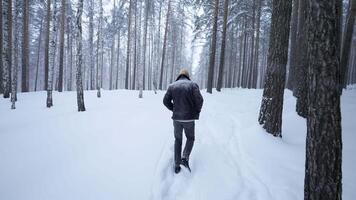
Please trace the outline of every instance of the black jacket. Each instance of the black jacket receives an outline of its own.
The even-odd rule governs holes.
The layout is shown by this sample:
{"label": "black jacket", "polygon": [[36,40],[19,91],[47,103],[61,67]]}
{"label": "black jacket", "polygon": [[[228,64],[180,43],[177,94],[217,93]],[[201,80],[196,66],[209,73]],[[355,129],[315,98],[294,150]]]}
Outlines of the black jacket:
{"label": "black jacket", "polygon": [[203,99],[197,84],[191,81],[188,77],[184,75],[180,75],[175,82],[170,85],[164,97],[163,102],[166,107],[173,112],[172,120],[188,120],[199,119],[199,115],[203,104]]}

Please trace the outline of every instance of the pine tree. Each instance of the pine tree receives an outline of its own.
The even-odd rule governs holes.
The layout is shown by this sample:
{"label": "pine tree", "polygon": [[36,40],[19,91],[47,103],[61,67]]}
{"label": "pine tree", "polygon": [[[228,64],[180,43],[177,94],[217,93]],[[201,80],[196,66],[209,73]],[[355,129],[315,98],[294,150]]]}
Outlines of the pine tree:
{"label": "pine tree", "polygon": [[23,0],[23,33],[22,38],[23,36],[22,47],[22,85],[21,83],[22,92],[28,92],[29,90],[29,0]]}
{"label": "pine tree", "polygon": [[223,76],[224,70],[225,53],[226,35],[228,11],[228,6],[229,2],[230,1],[226,0],[224,2],[224,14],[223,31],[221,47],[220,63],[219,70],[217,86],[216,90],[220,92],[222,87]]}
{"label": "pine tree", "polygon": [[127,45],[127,49],[126,64],[126,68],[125,85],[125,89],[129,89],[129,85],[130,67],[130,61],[131,39],[131,35],[132,11],[132,1],[134,0],[130,0],[129,5],[128,22],[128,31],[127,36],[128,34]]}
{"label": "pine tree", "polygon": [[265,128],[267,132],[280,137],[282,136],[282,120],[283,100],[285,83],[286,73],[286,67],[288,56],[288,45],[290,26],[290,20],[292,5],[291,0],[273,0],[273,6],[271,28],[269,49],[268,52],[268,59],[266,79],[263,94],[259,117],[258,121]]}
{"label": "pine tree", "polygon": [[55,66],[56,62],[55,63],[56,47],[56,38],[57,30],[56,26],[57,18],[57,0],[54,0],[53,3],[52,25],[52,29],[50,35],[51,36],[50,43],[49,53],[50,59],[50,66],[48,72],[48,78],[47,97],[47,107],[49,108],[53,106],[53,100],[52,93],[53,89],[54,73]]}
{"label": "pine tree", "polygon": [[59,59],[59,74],[58,87],[58,91],[61,92],[63,91],[63,84],[64,76],[63,78],[64,70],[64,41],[65,23],[66,4],[65,0],[61,0],[61,13],[60,18],[61,16],[60,25],[60,48]]}
{"label": "pine tree", "polygon": [[7,0],[9,1],[3,1],[3,53],[2,57],[3,59],[3,97],[5,98],[9,98],[10,96],[11,84],[11,77],[12,55],[12,4],[12,0]]}
{"label": "pine tree", "polygon": [[339,62],[340,50],[339,46],[340,38],[340,32],[338,8],[339,0],[329,0],[327,1],[306,1],[308,9],[308,52],[309,56],[308,91],[309,109],[307,121],[306,160],[304,195],[304,200],[342,200],[342,145],[339,83],[340,67]]}
{"label": "pine tree", "polygon": [[83,86],[82,79],[82,72],[83,66],[82,61],[83,63],[82,46],[82,22],[83,4],[83,0],[79,0],[78,3],[77,7],[76,26],[76,39],[77,53],[76,58],[77,56],[76,63],[76,69],[77,67],[76,76],[77,95],[77,99],[78,111],[80,112],[85,111],[84,98]]}
{"label": "pine tree", "polygon": [[219,0],[215,0],[214,13],[213,25],[211,42],[209,58],[209,67],[207,85],[207,92],[212,94],[213,82],[215,63],[216,44],[217,34],[217,24],[218,18],[219,4]]}
{"label": "pine tree", "polygon": [[162,90],[163,88],[163,78],[164,66],[166,51],[167,42],[169,21],[171,9],[171,0],[168,0],[168,7],[166,17],[165,30],[164,34],[164,38],[162,52],[161,63],[160,72],[159,89]]}
{"label": "pine tree", "polygon": [[2,4],[3,4],[2,0],[0,0],[0,94],[2,94],[4,89],[3,88],[3,11]]}

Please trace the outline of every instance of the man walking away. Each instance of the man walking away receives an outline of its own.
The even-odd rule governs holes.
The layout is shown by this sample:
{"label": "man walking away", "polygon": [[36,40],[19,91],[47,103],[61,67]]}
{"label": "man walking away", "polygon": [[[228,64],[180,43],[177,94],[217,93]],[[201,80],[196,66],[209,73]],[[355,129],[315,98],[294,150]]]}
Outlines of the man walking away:
{"label": "man walking away", "polygon": [[[181,169],[180,164],[186,167],[190,172],[189,161],[189,157],[191,153],[193,146],[195,138],[195,120],[198,120],[201,110],[203,103],[203,99],[199,89],[198,85],[190,80],[189,73],[186,69],[182,69],[180,73],[175,82],[170,85],[164,97],[163,102],[166,107],[173,112],[172,118],[173,120],[175,143],[174,151],[175,167],[174,166],[175,173],[179,173]],[[183,157],[181,157],[182,145],[182,137],[183,129],[187,139],[183,153]]]}

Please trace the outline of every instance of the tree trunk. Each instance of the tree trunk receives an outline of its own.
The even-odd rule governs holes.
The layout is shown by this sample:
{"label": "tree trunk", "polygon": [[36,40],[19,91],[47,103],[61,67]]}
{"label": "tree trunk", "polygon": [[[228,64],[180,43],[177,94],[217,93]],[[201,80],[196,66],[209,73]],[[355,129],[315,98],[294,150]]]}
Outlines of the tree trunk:
{"label": "tree trunk", "polygon": [[65,20],[66,4],[65,0],[62,0],[61,7],[61,11],[60,34],[60,47],[59,64],[59,74],[58,87],[58,91],[61,92],[63,91],[63,80],[64,66],[63,68],[64,62],[64,40],[65,24]]}
{"label": "tree trunk", "polygon": [[215,0],[214,13],[213,25],[211,42],[209,60],[209,67],[208,74],[207,87],[207,91],[208,93],[212,93],[213,83],[214,74],[215,56],[216,51],[217,25],[218,18],[219,4],[219,0]]}
{"label": "tree trunk", "polygon": [[340,50],[338,46],[340,41],[338,24],[339,16],[337,11],[337,5],[339,0],[330,0],[328,1],[308,1],[308,23],[308,46],[310,59],[309,60],[308,89],[309,109],[307,121],[306,160],[304,195],[304,200],[342,200],[342,147],[341,124],[339,81],[340,70],[339,65]]}
{"label": "tree trunk", "polygon": [[145,20],[144,25],[143,46],[143,50],[142,57],[143,55],[142,66],[142,71],[143,69],[142,76],[142,83],[140,86],[139,98],[143,98],[143,91],[145,88],[145,84],[146,80],[145,78],[146,72],[145,74],[146,68],[146,55],[147,37],[148,20],[149,8],[149,0],[145,0]]}
{"label": "tree trunk", "polygon": [[342,39],[341,54],[340,68],[341,68],[340,89],[340,93],[342,93],[342,89],[347,87],[347,82],[348,66],[348,62],[350,59],[350,55],[352,39],[355,19],[356,11],[356,1],[354,0],[349,0],[349,10],[347,14],[346,20],[346,24],[344,30]]}
{"label": "tree trunk", "polygon": [[2,94],[4,90],[3,87],[3,11],[2,4],[3,4],[2,0],[0,0],[0,94]]}
{"label": "tree trunk", "polygon": [[299,9],[300,0],[293,0],[292,12],[291,21],[290,42],[290,48],[289,65],[288,78],[287,82],[286,87],[287,88],[293,91],[294,91],[294,86],[298,83],[294,81],[295,79],[296,74],[295,72],[297,67],[296,66],[296,59],[297,61],[296,55],[297,55],[296,51],[298,51],[297,46],[297,41],[300,42],[297,38],[298,27],[298,23],[300,16],[304,10]]}
{"label": "tree trunk", "polygon": [[261,5],[262,1],[258,0],[257,3],[257,12],[256,33],[257,31],[256,38],[256,44],[254,56],[255,56],[254,60],[253,73],[253,83],[252,88],[257,88],[258,75],[259,61],[259,57],[260,35],[261,15],[261,11],[262,7]]}
{"label": "tree trunk", "polygon": [[294,62],[295,67],[293,73],[296,73],[293,77],[295,81],[293,85],[293,92],[297,98],[296,108],[297,114],[305,118],[307,117],[308,108],[307,105],[307,90],[308,86],[307,79],[308,63],[308,59],[307,28],[306,24],[307,16],[307,11],[306,13],[307,7],[305,0],[299,0],[299,12],[297,30],[297,39],[298,43],[296,45],[295,55]]}
{"label": "tree trunk", "polygon": [[167,42],[168,32],[169,18],[171,10],[171,0],[168,0],[168,8],[166,17],[165,30],[164,37],[164,41],[162,51],[161,63],[160,74],[159,89],[162,90],[163,88],[163,79],[164,65],[166,50],[166,46]]}
{"label": "tree trunk", "polygon": [[56,27],[57,17],[57,0],[54,0],[53,2],[53,6],[52,25],[51,37],[50,46],[50,53],[49,51],[50,59],[50,67],[48,73],[48,78],[47,97],[47,107],[49,108],[53,106],[52,90],[53,90],[54,71],[55,67],[56,43],[56,37],[57,31]]}
{"label": "tree trunk", "polygon": [[217,86],[216,90],[219,92],[221,91],[223,78],[224,70],[225,53],[226,43],[226,32],[227,26],[228,8],[229,2],[230,1],[226,0],[224,2],[224,17],[222,38],[220,60],[219,72],[218,77]]}
{"label": "tree trunk", "polygon": [[76,69],[77,67],[76,76],[77,98],[78,111],[80,112],[85,111],[84,98],[83,86],[82,81],[82,68],[83,68],[82,64],[83,60],[82,49],[82,22],[83,4],[83,0],[79,0],[78,3],[77,7],[76,26],[76,42],[77,50]]}
{"label": "tree trunk", "polygon": [[286,73],[286,66],[288,58],[288,44],[290,28],[290,20],[292,5],[292,0],[273,0],[273,6],[271,28],[269,48],[268,53],[267,74],[263,94],[259,118],[259,123],[263,125],[267,132],[280,137],[282,136],[282,122],[283,100],[285,83]]}
{"label": "tree trunk", "polygon": [[[103,72],[102,74],[103,66],[103,41],[102,37],[103,21],[103,4],[102,0],[100,0],[99,3],[99,21],[98,25],[97,42],[98,45],[97,48],[98,57],[97,61],[96,78],[97,96],[99,99],[101,96],[101,92],[102,82]],[[99,74],[99,70],[101,70],[100,77]]]}
{"label": "tree trunk", "polygon": [[23,33],[22,38],[23,36],[22,47],[22,76],[21,91],[24,92],[29,92],[29,0],[23,0]]}
{"label": "tree trunk", "polygon": [[89,54],[90,78],[90,89],[93,90],[95,89],[95,78],[94,73],[95,75],[94,69],[95,71],[94,60],[94,46],[93,42],[94,34],[94,0],[89,0],[89,38],[88,37],[89,43]]}
{"label": "tree trunk", "polygon": [[3,96],[5,98],[9,98],[10,96],[11,84],[11,78],[12,56],[12,5],[12,0],[7,0],[9,1],[3,1],[3,27],[3,56],[3,91],[4,89]]}
{"label": "tree trunk", "polygon": [[132,1],[134,0],[130,0],[129,6],[128,23],[128,31],[127,36],[128,34],[127,45],[127,49],[126,64],[126,68],[125,85],[125,89],[129,89],[129,85],[130,67],[130,53],[131,47],[130,49],[131,41],[131,32],[132,10]]}
{"label": "tree trunk", "polygon": [[138,30],[137,25],[137,17],[138,19],[137,12],[137,8],[138,10],[137,4],[137,0],[135,0],[134,15],[134,20],[135,18],[134,25],[134,56],[133,77],[132,84],[132,88],[130,89],[135,90],[136,88],[136,80],[137,64],[137,34]]}
{"label": "tree trunk", "polygon": [[34,85],[35,83],[34,91],[37,91],[37,87],[39,71],[40,56],[41,48],[42,39],[43,25],[43,18],[42,18],[40,27],[38,40],[37,55],[36,68],[35,81]]}
{"label": "tree trunk", "polygon": [[51,0],[47,0],[47,8],[46,23],[46,27],[45,50],[45,81],[44,90],[46,90],[48,89],[48,85],[49,69],[49,46],[50,34],[50,30],[51,12]]}
{"label": "tree trunk", "polygon": [[12,67],[12,74],[11,93],[11,109],[15,109],[16,108],[15,103],[17,99],[17,81],[19,62],[18,54],[19,52],[19,27],[18,29],[21,20],[20,17],[20,10],[21,4],[20,0],[15,0],[14,3],[15,7],[14,8],[15,12],[14,21],[15,22],[13,27],[14,31],[13,32],[14,40],[9,42],[13,42]]}

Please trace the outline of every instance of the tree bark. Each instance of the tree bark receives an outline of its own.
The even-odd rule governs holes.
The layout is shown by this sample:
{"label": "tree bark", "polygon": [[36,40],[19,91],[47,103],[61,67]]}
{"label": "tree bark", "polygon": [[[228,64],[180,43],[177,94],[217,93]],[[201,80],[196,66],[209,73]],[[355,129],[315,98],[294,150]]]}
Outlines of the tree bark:
{"label": "tree bark", "polygon": [[89,57],[90,75],[90,89],[93,90],[95,89],[95,75],[94,56],[94,45],[93,41],[94,35],[94,0],[89,0],[89,39],[88,37],[89,43]]}
{"label": "tree bark", "polygon": [[59,64],[59,74],[58,87],[58,91],[61,92],[63,91],[63,82],[64,66],[63,68],[64,62],[64,40],[65,24],[65,20],[66,4],[65,0],[61,0],[61,11],[60,34],[60,45]]}
{"label": "tree bark", "polygon": [[283,100],[285,83],[286,73],[286,66],[288,58],[288,44],[290,28],[290,20],[292,5],[292,0],[273,0],[273,6],[271,28],[270,41],[268,53],[267,73],[259,117],[259,123],[263,125],[267,132],[275,136],[282,137],[282,122]]}
{"label": "tree bark", "polygon": [[39,72],[40,54],[41,50],[42,37],[43,27],[43,18],[42,18],[40,27],[38,40],[37,55],[36,67],[35,82],[34,91],[37,91],[38,78]]}
{"label": "tree bark", "polygon": [[308,38],[307,31],[307,23],[306,25],[307,17],[307,6],[305,0],[299,0],[299,11],[297,33],[297,39],[298,43],[296,45],[295,57],[294,62],[295,68],[293,72],[295,75],[293,76],[294,80],[293,88],[293,92],[297,98],[296,109],[297,113],[302,117],[306,118],[308,110],[307,101],[307,95],[308,85],[307,80],[308,62],[308,51],[307,42]]}
{"label": "tree bark", "polygon": [[28,92],[29,90],[29,0],[23,0],[23,33],[22,38],[23,36],[22,47],[22,69],[21,73],[22,73],[21,91],[24,92]]}
{"label": "tree bark", "polygon": [[82,68],[83,68],[82,64],[83,60],[82,49],[82,22],[83,4],[83,0],[79,0],[78,3],[77,7],[76,26],[76,30],[77,56],[76,63],[77,67],[76,76],[77,98],[78,111],[81,112],[85,111],[84,98],[83,86],[82,79]]}
{"label": "tree bark", "polygon": [[129,89],[129,85],[130,67],[130,53],[131,47],[130,49],[131,41],[131,32],[132,10],[132,0],[130,0],[129,6],[128,21],[128,31],[127,36],[128,34],[127,45],[127,49],[126,64],[126,68],[125,85],[125,89]]}
{"label": "tree bark", "polygon": [[52,93],[53,87],[54,73],[55,65],[56,45],[56,38],[57,30],[56,26],[57,18],[57,0],[54,0],[53,2],[53,6],[52,25],[51,37],[50,46],[50,53],[49,51],[50,59],[50,67],[48,73],[48,78],[47,97],[47,107],[49,108],[53,106],[53,100]]}
{"label": "tree bark", "polygon": [[219,72],[218,77],[217,86],[216,90],[219,92],[221,91],[223,78],[224,70],[225,54],[226,42],[226,38],[227,26],[228,8],[229,2],[230,1],[226,0],[224,2],[224,16],[223,29],[222,38],[220,59]]}
{"label": "tree bark", "polygon": [[49,68],[49,47],[50,33],[51,9],[51,0],[47,0],[47,8],[46,23],[46,27],[45,50],[45,81],[44,90],[47,90],[48,86]]}
{"label": "tree bark", "polygon": [[3,96],[4,98],[8,98],[10,97],[11,85],[11,77],[12,55],[12,11],[12,0],[7,0],[9,1],[3,1],[3,24],[4,28],[3,33],[3,82],[3,91],[4,89]]}
{"label": "tree bark", "polygon": [[164,39],[162,51],[161,63],[160,74],[159,89],[162,90],[163,88],[163,80],[164,64],[166,51],[166,47],[168,34],[168,30],[169,20],[171,8],[171,0],[168,0],[168,8],[166,16],[165,31],[164,35]]}
{"label": "tree bark", "polygon": [[216,47],[217,29],[218,14],[219,8],[219,0],[215,0],[214,11],[213,25],[211,42],[209,60],[209,67],[208,74],[207,87],[207,91],[208,93],[212,93],[213,83],[214,75],[214,71]]}
{"label": "tree bark", "polygon": [[289,66],[288,78],[287,82],[286,87],[287,88],[293,91],[294,90],[294,86],[297,82],[294,81],[296,76],[295,72],[297,67],[296,66],[296,55],[297,55],[296,51],[298,51],[297,45],[297,41],[300,42],[297,39],[298,26],[298,22],[301,14],[300,12],[304,12],[304,10],[299,9],[300,0],[293,0],[292,12],[291,21],[290,41],[290,47]]}
{"label": "tree bark", "polygon": [[338,0],[330,0],[326,1],[308,1],[308,35],[309,62],[308,87],[309,110],[307,121],[306,160],[304,195],[305,200],[342,200],[342,148],[341,125],[340,100],[339,87],[339,77],[340,73],[339,62],[340,50],[338,46],[340,41],[338,21],[340,16],[338,15],[337,8]]}
{"label": "tree bark", "polygon": [[2,0],[0,0],[0,94],[2,94],[4,90],[3,87],[3,9],[2,4],[3,4]]}
{"label": "tree bark", "polygon": [[356,1],[354,0],[349,0],[349,10],[347,14],[346,20],[346,24],[344,30],[342,39],[341,54],[340,68],[341,68],[340,89],[340,93],[342,93],[342,88],[346,88],[347,84],[348,64],[350,57],[351,46],[354,26],[356,11]]}

